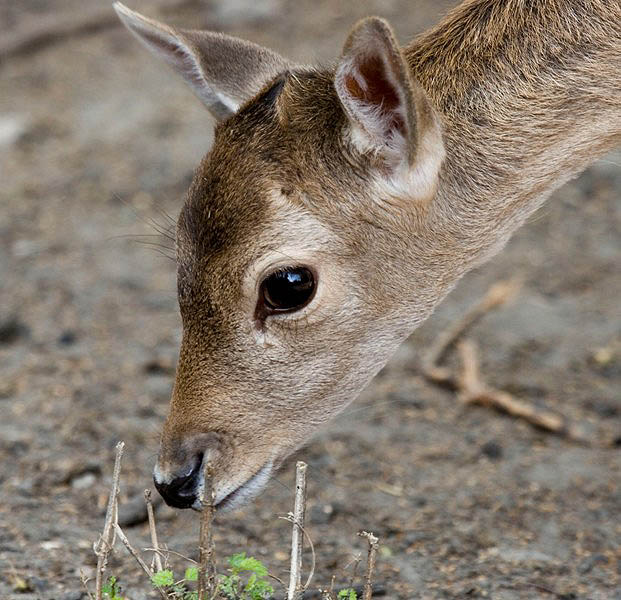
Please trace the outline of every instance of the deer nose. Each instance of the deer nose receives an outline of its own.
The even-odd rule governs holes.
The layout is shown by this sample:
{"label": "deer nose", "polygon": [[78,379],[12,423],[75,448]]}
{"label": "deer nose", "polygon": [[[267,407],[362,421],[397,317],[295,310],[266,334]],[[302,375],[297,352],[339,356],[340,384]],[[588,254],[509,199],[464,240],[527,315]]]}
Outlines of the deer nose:
{"label": "deer nose", "polygon": [[156,467],[153,478],[156,489],[169,506],[183,509],[192,507],[198,499],[198,488],[203,460],[203,453],[195,455],[191,468],[184,473],[174,475],[169,479],[163,478]]}

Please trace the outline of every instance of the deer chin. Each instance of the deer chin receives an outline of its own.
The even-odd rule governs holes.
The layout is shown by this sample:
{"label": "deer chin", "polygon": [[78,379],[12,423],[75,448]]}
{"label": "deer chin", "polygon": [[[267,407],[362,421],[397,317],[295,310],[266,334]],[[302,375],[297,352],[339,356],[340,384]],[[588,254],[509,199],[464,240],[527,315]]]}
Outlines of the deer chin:
{"label": "deer chin", "polygon": [[[221,489],[217,491],[214,501],[214,506],[218,512],[227,512],[239,508],[254,499],[264,488],[269,481],[274,468],[273,462],[269,461],[247,479],[240,484],[231,483],[226,485]],[[205,475],[201,474],[197,488],[197,499],[191,507],[193,509],[197,511],[201,511],[201,503],[200,499],[203,495],[205,485],[204,476]]]}

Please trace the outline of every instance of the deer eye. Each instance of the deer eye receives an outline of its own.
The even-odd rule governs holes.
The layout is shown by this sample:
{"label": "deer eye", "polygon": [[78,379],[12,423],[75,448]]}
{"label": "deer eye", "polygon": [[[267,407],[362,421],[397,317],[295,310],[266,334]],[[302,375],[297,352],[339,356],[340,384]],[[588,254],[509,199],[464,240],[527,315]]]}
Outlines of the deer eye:
{"label": "deer eye", "polygon": [[316,286],[315,277],[310,269],[305,267],[287,267],[275,271],[262,281],[259,297],[259,303],[263,305],[264,314],[291,312],[302,308],[309,303],[314,295]]}

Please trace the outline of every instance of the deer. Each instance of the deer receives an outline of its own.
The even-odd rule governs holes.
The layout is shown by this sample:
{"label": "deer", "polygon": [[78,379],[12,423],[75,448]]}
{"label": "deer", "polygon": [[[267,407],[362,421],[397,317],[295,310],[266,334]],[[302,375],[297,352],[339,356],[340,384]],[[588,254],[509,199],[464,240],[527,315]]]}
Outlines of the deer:
{"label": "deer", "polygon": [[215,508],[222,511],[237,508],[255,498],[286,459],[356,398],[407,337],[432,313],[465,273],[499,253],[512,234],[560,186],[621,142],[621,3],[617,0],[465,0],[432,28],[401,48],[388,22],[376,16],[363,19],[351,29],[339,58],[329,67],[298,65],[266,48],[221,33],[174,28],[114,3],[119,19],[140,42],[182,76],[216,120],[213,146],[198,166],[176,224],[177,293],[183,332],[172,397],[153,474],[155,486],[169,506],[201,510],[205,465],[210,464]]}

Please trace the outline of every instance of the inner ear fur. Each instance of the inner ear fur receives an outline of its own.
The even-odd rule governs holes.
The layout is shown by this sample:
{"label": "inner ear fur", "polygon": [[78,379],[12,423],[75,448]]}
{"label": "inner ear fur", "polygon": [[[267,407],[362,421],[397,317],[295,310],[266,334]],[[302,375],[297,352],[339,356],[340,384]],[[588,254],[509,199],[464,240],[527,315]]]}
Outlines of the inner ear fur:
{"label": "inner ear fur", "polygon": [[335,87],[342,106],[350,122],[352,143],[362,152],[373,152],[386,160],[391,166],[406,165],[412,168],[424,158],[421,154],[430,144],[422,144],[421,139],[427,134],[434,134],[436,151],[443,156],[443,148],[437,120],[423,90],[410,74],[410,70],[389,24],[376,16],[361,21],[353,28],[346,41],[335,75]]}
{"label": "inner ear fur", "polygon": [[207,31],[177,29],[144,16],[118,2],[114,2],[114,7],[123,24],[152,52],[171,66],[181,75],[218,121],[224,119],[235,113],[241,105],[258,93],[267,82],[288,69],[290,65],[288,61],[276,53],[253,43],[219,33]]}

